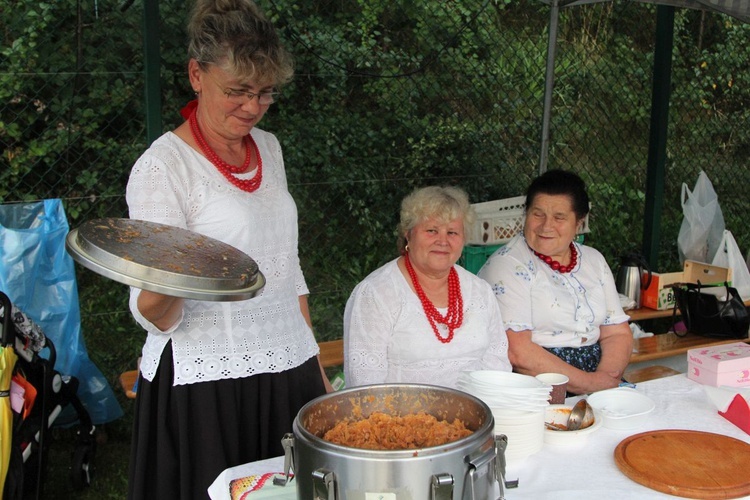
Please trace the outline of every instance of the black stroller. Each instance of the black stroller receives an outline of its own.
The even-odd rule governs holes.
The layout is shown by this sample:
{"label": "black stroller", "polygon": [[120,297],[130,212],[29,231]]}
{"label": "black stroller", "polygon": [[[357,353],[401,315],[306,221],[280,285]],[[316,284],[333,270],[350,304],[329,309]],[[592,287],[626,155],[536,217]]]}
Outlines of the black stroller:
{"label": "black stroller", "polygon": [[[70,468],[70,477],[74,488],[81,489],[89,485],[92,477],[96,447],[95,428],[89,414],[77,396],[78,381],[75,377],[65,376],[54,370],[56,352],[53,343],[45,337],[41,329],[20,310],[14,309],[7,295],[0,291],[0,315],[2,319],[2,349],[13,349],[17,357],[13,366],[6,362],[6,369],[13,369],[13,377],[21,377],[18,382],[37,391],[31,408],[27,407],[18,413],[12,409],[12,441],[1,445],[10,448],[10,456],[1,497],[7,500],[41,498],[49,448],[48,432],[65,408],[71,405],[77,417],[76,443]],[[38,354],[46,347],[50,355],[45,359]]]}

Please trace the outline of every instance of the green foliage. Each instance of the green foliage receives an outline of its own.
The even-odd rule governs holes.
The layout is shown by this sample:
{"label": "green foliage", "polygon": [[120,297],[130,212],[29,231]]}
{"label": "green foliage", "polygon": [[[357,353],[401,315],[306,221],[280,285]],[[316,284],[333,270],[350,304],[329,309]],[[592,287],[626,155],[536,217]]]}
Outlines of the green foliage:
{"label": "green foliage", "polygon": [[[546,60],[548,9],[538,2],[410,2],[261,0],[296,58],[297,76],[261,126],[276,133],[283,145],[290,187],[299,205],[301,253],[312,295],[313,313],[325,335],[340,336],[340,315],[349,290],[365,275],[395,255],[395,230],[400,200],[410,189],[430,183],[461,185],[476,202],[520,195],[535,173]],[[19,0],[3,11],[4,42],[0,54],[0,95],[6,103],[0,133],[3,146],[0,173],[0,201],[63,197],[72,225],[91,217],[126,215],[122,195],[130,166],[144,148],[141,5],[134,3],[124,10],[95,2],[45,3]],[[640,246],[650,103],[652,36],[655,7],[605,3],[562,11],[556,66],[550,167],[574,168],[590,179],[594,232],[589,237],[614,263],[625,235],[629,246]],[[730,20],[679,10],[676,19],[674,79],[683,83],[673,87],[672,151],[691,150],[690,160],[672,170],[678,184],[667,186],[664,254],[671,255],[679,218],[679,181],[690,182],[700,168],[709,168],[719,157],[728,167],[746,157],[748,138],[743,127],[747,105],[747,64],[747,26]],[[162,116],[167,130],[180,123],[179,108],[192,97],[185,73],[184,24],[188,10],[184,2],[161,0]],[[104,310],[113,310],[106,282],[95,285]],[[731,190],[728,174],[717,174],[717,182]],[[117,319],[106,327],[117,331]]]}
{"label": "green foliage", "polygon": [[[548,38],[549,7],[535,0],[319,0],[259,0],[296,60],[296,76],[260,126],[276,134],[282,144],[290,190],[298,204],[301,258],[311,294],[310,303],[319,340],[341,337],[343,308],[351,290],[365,275],[395,256],[395,230],[401,198],[413,188],[430,184],[450,184],[465,187],[474,203],[520,195],[538,171]],[[125,216],[124,190],[131,165],[146,147],[142,3],[61,0],[56,2],[14,0],[0,4],[0,151],[0,203],[62,197],[72,226],[94,217]],[[646,187],[656,6],[631,2],[602,3],[562,9],[555,68],[549,166],[576,170],[588,183],[593,206],[587,243],[599,248],[614,268],[621,252],[641,248]],[[700,169],[706,170],[718,191],[726,222],[743,250],[750,248],[750,234],[742,219],[750,210],[744,188],[750,184],[750,171],[744,165],[750,149],[750,105],[749,26],[722,15],[676,10],[666,174],[658,271],[678,269],[676,241],[681,221],[680,189],[683,182],[693,185]],[[133,368],[144,335],[128,315],[127,288],[80,269],[79,280],[84,331],[92,356],[114,385],[118,372]],[[193,97],[186,75],[185,21],[189,6],[182,0],[160,0],[161,110],[165,131],[182,123],[178,110]]]}
{"label": "green foliage", "polygon": [[[76,1],[44,3],[17,0],[12,7],[5,9],[1,23],[6,41],[0,54],[0,95],[5,105],[3,117],[11,122],[0,130],[4,153],[0,161],[0,201],[17,199],[14,193],[21,193],[24,198],[39,199],[52,196],[76,200],[93,196],[121,195],[125,176],[132,161],[128,146],[121,144],[120,139],[124,137],[132,144],[142,127],[129,111],[142,94],[138,81],[138,66],[132,67],[129,62],[139,60],[141,47],[133,37],[113,36],[113,29],[123,29],[118,12],[98,12],[83,8],[77,16]],[[82,214],[80,205],[68,214],[76,222]],[[130,151],[142,150],[142,142]]]}
{"label": "green foliage", "polygon": [[[475,202],[519,195],[535,172],[547,45],[548,8],[537,2],[410,2],[261,0],[297,60],[297,79],[284,89],[284,98],[267,116],[262,126],[276,133],[283,143],[290,187],[299,204],[302,253],[313,294],[344,297],[358,280],[393,256],[398,204],[409,189],[429,183],[458,184],[467,189]],[[54,196],[64,198],[72,224],[96,216],[124,215],[123,191],[130,166],[144,148],[141,6],[135,2],[122,11],[112,4],[64,2],[42,3],[20,0],[3,9],[0,90],[5,105],[0,135],[3,145],[0,173],[0,201],[16,201]],[[607,221],[591,236],[610,259],[616,256],[624,230],[633,245],[638,245],[642,200],[650,102],[652,40],[642,29],[653,32],[655,7],[605,3],[585,8],[563,9],[557,55],[550,165],[576,169],[590,177],[595,221]],[[744,128],[749,90],[736,82],[747,81],[747,26],[736,21],[679,10],[676,20],[674,79],[683,83],[674,86],[673,150],[704,150],[712,153],[691,153],[687,171],[675,175],[687,182],[718,159],[730,166],[746,156],[749,140]],[[166,129],[179,124],[178,109],[192,97],[185,73],[184,23],[188,10],[183,1],[163,0],[161,8],[162,112]],[[668,186],[670,219],[679,219],[674,196],[679,189]],[[341,326],[333,319],[322,329],[339,334]],[[732,187],[721,173],[717,182]]]}

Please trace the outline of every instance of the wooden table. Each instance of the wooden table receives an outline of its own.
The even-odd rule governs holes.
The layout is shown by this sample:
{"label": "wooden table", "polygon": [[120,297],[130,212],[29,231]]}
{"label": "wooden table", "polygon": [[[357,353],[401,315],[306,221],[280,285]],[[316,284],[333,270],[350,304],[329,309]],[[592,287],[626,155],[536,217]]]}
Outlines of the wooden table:
{"label": "wooden table", "polygon": [[[750,343],[750,338],[724,340],[697,335],[689,333],[684,336],[677,336],[674,332],[655,334],[654,336],[635,339],[633,352],[630,363],[636,363],[660,359],[684,354],[691,349],[701,347],[714,346],[742,341]],[[664,310],[657,310],[645,308],[626,311],[632,321],[640,321],[671,317],[674,313],[672,309]],[[750,306],[750,301],[745,301],[746,305]]]}
{"label": "wooden table", "polygon": [[[658,310],[647,308],[640,308],[638,309],[633,309],[625,311],[630,318],[631,321],[643,321],[647,320],[671,317],[674,313],[672,308],[665,310]],[[750,299],[744,302],[746,306],[750,307]],[[679,317],[680,313],[678,308],[677,314]]]}
{"label": "wooden table", "polygon": [[677,355],[685,354],[688,350],[699,347],[720,345],[738,342],[743,342],[750,343],[750,338],[738,339],[720,339],[705,337],[688,333],[683,337],[679,337],[673,333],[666,333],[652,336],[635,339],[633,352],[631,356],[630,363],[635,363],[665,358]]}
{"label": "wooden table", "polygon": [[[710,347],[742,341],[750,343],[750,339],[719,339],[701,336],[689,333],[683,336],[677,336],[674,332],[657,334],[653,336],[634,339],[633,352],[630,359],[630,363],[624,374],[626,380],[636,383],[672,375],[677,372],[684,370],[679,362],[674,361],[680,356],[684,358],[688,350],[703,347]],[[625,311],[633,321],[644,321],[672,317],[674,313],[673,309],[663,310],[657,310],[646,308]],[[654,363],[655,360],[661,360],[665,363],[673,366],[664,366]],[[746,305],[750,305],[750,301],[746,301]]]}

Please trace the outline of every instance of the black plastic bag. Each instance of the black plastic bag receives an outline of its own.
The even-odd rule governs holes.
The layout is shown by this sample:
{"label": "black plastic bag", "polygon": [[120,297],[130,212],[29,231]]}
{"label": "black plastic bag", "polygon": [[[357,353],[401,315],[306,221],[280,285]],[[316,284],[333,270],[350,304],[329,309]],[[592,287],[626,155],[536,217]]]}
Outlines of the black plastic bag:
{"label": "black plastic bag", "polygon": [[[674,309],[679,308],[688,332],[712,338],[735,339],[747,338],[750,325],[750,315],[747,308],[736,289],[729,286],[726,282],[722,285],[702,285],[699,281],[697,284],[691,283],[678,283],[672,285],[676,301]],[[726,290],[726,296],[723,301],[716,294],[704,292],[708,289],[716,289],[720,287]]]}

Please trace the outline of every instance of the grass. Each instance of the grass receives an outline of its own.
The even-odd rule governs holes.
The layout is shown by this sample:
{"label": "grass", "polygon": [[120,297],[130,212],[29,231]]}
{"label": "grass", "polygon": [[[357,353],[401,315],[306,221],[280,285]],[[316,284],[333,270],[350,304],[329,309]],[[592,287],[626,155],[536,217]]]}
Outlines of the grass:
{"label": "grass", "polygon": [[40,499],[49,500],[67,500],[71,499],[82,500],[125,499],[127,492],[128,471],[132,418],[132,401],[127,400],[122,403],[126,414],[123,418],[97,428],[97,445],[91,484],[82,490],[76,490],[70,478],[70,469],[73,462],[73,455],[76,449],[76,428],[53,428],[49,434],[50,438],[47,448],[49,453],[43,484],[43,490]]}

